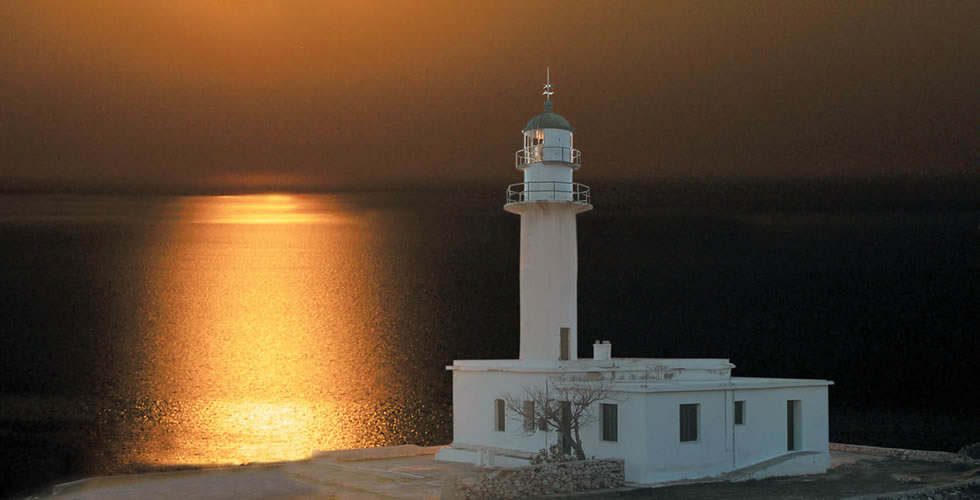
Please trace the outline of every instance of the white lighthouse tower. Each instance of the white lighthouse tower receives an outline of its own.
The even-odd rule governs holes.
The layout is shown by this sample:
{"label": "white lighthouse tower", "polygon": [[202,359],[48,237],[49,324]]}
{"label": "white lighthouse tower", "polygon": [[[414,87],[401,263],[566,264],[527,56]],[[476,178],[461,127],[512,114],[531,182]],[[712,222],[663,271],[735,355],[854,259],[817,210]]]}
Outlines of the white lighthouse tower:
{"label": "white lighthouse tower", "polygon": [[543,94],[546,98],[543,113],[532,118],[523,129],[523,147],[515,153],[515,167],[524,173],[524,182],[509,185],[504,210],[521,215],[520,276],[520,360],[577,360],[577,258],[576,215],[592,209],[588,186],[573,182],[573,174],[581,165],[581,154],[573,145],[573,129],[566,119],[552,111],[551,97],[553,93],[549,71]]}
{"label": "white lighthouse tower", "polygon": [[[520,359],[455,360],[447,369],[453,373],[453,442],[436,453],[436,459],[496,466],[526,466],[532,454],[560,442],[556,429],[537,418],[534,409],[555,400],[567,409],[596,416],[576,430],[581,446],[590,457],[623,459],[626,481],[651,484],[732,474],[731,479],[821,473],[829,468],[828,413],[828,388],[833,382],[826,380],[732,377],[733,364],[725,358],[680,359],[613,357],[610,341],[595,341],[592,358],[578,358],[576,215],[592,209],[589,188],[572,180],[581,163],[581,153],[573,147],[573,129],[566,119],[552,111],[550,73],[544,88],[544,112],[533,117],[523,129],[523,147],[515,153],[515,167],[523,173],[523,182],[508,186],[504,210],[520,215]],[[585,403],[575,402],[575,391],[597,382],[609,385],[608,397]],[[629,332],[595,331],[587,337],[613,339]],[[547,392],[563,386],[567,391]],[[532,396],[545,393],[545,401]]]}

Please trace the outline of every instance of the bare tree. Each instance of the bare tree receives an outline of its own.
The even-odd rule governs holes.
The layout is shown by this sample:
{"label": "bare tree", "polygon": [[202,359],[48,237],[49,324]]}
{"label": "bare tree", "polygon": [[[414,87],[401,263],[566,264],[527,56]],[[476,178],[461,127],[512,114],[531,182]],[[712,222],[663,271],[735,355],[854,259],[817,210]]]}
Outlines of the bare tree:
{"label": "bare tree", "polygon": [[559,442],[566,453],[574,449],[575,458],[582,461],[586,458],[580,434],[582,428],[596,421],[598,417],[594,403],[611,398],[612,383],[606,379],[590,380],[574,380],[564,376],[547,380],[543,386],[524,386],[520,393],[503,395],[506,408],[524,422],[523,432],[530,434],[539,429],[555,429],[559,436]]}

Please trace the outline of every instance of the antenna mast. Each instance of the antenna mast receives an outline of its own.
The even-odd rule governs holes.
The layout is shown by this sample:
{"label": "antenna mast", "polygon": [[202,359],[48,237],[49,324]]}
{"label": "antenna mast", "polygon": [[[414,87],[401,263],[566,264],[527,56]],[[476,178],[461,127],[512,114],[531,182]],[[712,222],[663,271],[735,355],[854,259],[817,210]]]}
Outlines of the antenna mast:
{"label": "antenna mast", "polygon": [[546,71],[547,71],[546,76],[547,78],[546,83],[544,86],[544,91],[542,95],[546,95],[546,101],[550,101],[550,97],[554,94],[553,87],[550,83],[550,67],[548,67]]}

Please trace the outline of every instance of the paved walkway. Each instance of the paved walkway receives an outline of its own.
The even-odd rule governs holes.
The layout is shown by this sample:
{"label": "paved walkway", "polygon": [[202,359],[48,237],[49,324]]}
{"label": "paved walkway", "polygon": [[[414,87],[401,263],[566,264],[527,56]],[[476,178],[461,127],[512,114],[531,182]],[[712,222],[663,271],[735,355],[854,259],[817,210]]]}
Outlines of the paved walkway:
{"label": "paved walkway", "polygon": [[52,498],[79,499],[178,499],[182,500],[205,499],[379,499],[439,499],[441,494],[443,478],[478,470],[473,465],[435,461],[432,453],[413,456],[385,457],[365,460],[343,451],[347,456],[336,457],[329,454],[313,459],[281,464],[192,471],[171,472],[94,478],[58,486]]}
{"label": "paved walkway", "polygon": [[[88,499],[267,499],[436,499],[440,497],[444,478],[478,471],[476,466],[434,461],[434,448],[404,447],[329,452],[309,460],[272,465],[92,478],[57,486],[53,498]],[[886,495],[890,492],[928,488],[939,488],[956,483],[973,482],[973,486],[966,489],[975,499],[980,488],[980,462],[925,461],[918,456],[884,456],[873,451],[869,454],[858,451],[832,451],[832,470],[823,475],[772,479],[734,483],[701,483],[649,488],[626,488],[611,492],[576,495],[575,498],[679,499],[684,498],[712,499],[733,498],[843,498],[862,495]]]}

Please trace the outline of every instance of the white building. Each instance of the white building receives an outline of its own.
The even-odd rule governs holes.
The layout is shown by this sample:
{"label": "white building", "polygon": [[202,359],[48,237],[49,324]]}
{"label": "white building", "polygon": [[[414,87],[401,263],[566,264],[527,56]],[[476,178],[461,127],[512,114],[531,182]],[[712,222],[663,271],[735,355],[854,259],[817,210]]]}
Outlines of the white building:
{"label": "white building", "polygon": [[625,459],[626,479],[639,484],[710,477],[752,466],[753,477],[822,473],[829,467],[828,427],[828,380],[813,380],[732,377],[729,359],[648,359],[612,357],[609,342],[595,343],[593,359],[577,359],[577,263],[576,214],[592,209],[589,187],[573,182],[573,174],[581,165],[581,153],[573,147],[573,129],[565,118],[552,112],[550,78],[544,112],[532,118],[523,130],[524,145],[516,154],[516,168],[524,173],[524,182],[509,186],[504,209],[521,217],[520,280],[520,360],[457,360],[446,369],[453,371],[454,442],[437,455],[437,459],[503,466],[526,464],[529,455],[556,443],[559,438],[554,430],[540,430],[538,425],[505,408],[505,395],[519,395],[524,388],[539,388],[562,381],[604,381],[611,389],[609,398],[590,409],[599,419],[582,430],[582,445],[588,457]]}

